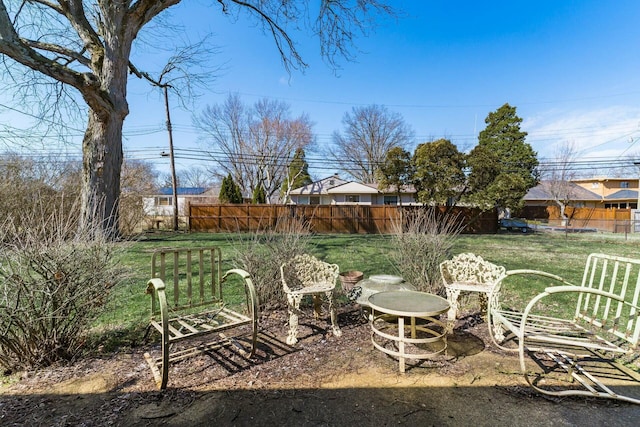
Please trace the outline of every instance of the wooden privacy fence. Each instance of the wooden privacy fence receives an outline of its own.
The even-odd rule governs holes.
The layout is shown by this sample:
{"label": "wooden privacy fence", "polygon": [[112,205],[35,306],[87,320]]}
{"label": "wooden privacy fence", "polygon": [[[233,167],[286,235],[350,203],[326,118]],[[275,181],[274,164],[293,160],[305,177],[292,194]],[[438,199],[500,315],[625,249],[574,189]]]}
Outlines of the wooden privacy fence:
{"label": "wooden privacy fence", "polygon": [[[191,204],[188,209],[189,231],[229,232],[244,232],[275,228],[290,220],[309,224],[311,231],[318,233],[344,233],[385,234],[392,233],[403,212],[407,214],[413,211],[426,208],[419,206],[405,206],[331,205],[291,205],[219,204],[215,205]],[[462,233],[490,233],[497,231],[497,215],[495,211],[485,212],[475,209],[455,207],[451,213],[466,226]],[[445,208],[435,208],[442,215]]]}
{"label": "wooden privacy fence", "polygon": [[631,213],[631,209],[580,208],[567,207],[565,212],[569,219],[567,224],[563,223],[560,213],[560,209],[556,206],[534,206],[532,207],[526,207],[521,211],[520,216],[532,220],[537,220],[542,222],[551,226],[566,226],[571,228],[580,229],[588,228],[617,233],[633,232]]}

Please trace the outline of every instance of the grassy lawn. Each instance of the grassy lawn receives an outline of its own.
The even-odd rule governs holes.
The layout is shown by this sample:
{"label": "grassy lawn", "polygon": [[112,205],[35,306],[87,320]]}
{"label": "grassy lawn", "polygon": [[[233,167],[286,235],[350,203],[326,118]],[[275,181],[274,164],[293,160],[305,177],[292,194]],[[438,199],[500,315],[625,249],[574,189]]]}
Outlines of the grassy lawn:
{"label": "grassy lawn", "polygon": [[[593,234],[527,234],[511,233],[491,235],[463,235],[458,238],[451,255],[466,252],[472,252],[492,262],[503,265],[508,269],[539,269],[560,275],[573,283],[579,284],[587,255],[593,251],[623,256],[637,257],[640,239],[636,236]],[[245,237],[240,235],[196,233],[192,234],[158,234],[147,235],[135,242],[128,243],[121,263],[132,268],[132,278],[112,292],[106,312],[100,317],[96,326],[96,333],[105,351],[123,344],[138,343],[148,322],[150,307],[150,298],[144,292],[150,273],[151,254],[154,249],[165,247],[194,247],[215,245],[221,248],[223,271],[235,267],[231,260],[234,243]],[[372,274],[402,274],[401,267],[394,266],[389,255],[393,249],[391,236],[369,235],[317,235],[312,237],[313,254],[326,261],[338,264],[342,272],[353,269],[363,271],[366,277]],[[539,292],[547,283],[534,284],[528,281],[515,282],[515,295],[511,297],[514,304]],[[236,292],[235,298],[239,298],[240,292]]]}

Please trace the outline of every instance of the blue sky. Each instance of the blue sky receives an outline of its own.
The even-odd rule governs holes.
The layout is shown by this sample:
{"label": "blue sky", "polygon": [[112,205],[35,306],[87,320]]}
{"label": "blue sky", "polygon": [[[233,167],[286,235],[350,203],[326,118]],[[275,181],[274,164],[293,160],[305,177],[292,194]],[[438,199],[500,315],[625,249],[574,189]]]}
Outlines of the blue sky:
{"label": "blue sky", "polygon": [[[337,75],[320,58],[317,40],[304,37],[295,38],[309,69],[286,74],[271,38],[245,18],[234,23],[221,14],[216,2],[187,1],[172,10],[167,18],[188,28],[191,41],[211,31],[218,52],[212,59],[212,65],[223,67],[196,107],[223,102],[229,92],[239,93],[246,103],[251,104],[264,97],[288,102],[293,116],[306,113],[314,123],[318,144],[328,145],[333,131],[340,130],[342,116],[354,107],[380,104],[401,115],[416,133],[415,144],[443,137],[449,138],[463,151],[469,151],[477,142],[477,134],[484,128],[486,115],[507,102],[516,107],[531,145],[542,160],[552,158],[559,145],[572,142],[582,158],[607,159],[640,156],[640,67],[640,4],[635,0],[603,1],[594,0],[572,1],[407,1],[393,1],[404,16],[396,20],[385,19],[369,37],[356,40],[360,51],[355,62],[342,61]],[[125,123],[125,153],[131,157],[152,160],[161,172],[168,171],[167,160],[158,156],[167,146],[162,100],[141,83],[133,81],[129,88],[130,114]],[[191,113],[173,110],[175,148],[198,148],[198,135],[191,123]],[[151,71],[162,66],[163,54],[148,56],[142,65]],[[335,171],[315,168],[311,160],[312,172],[318,179]],[[190,167],[199,162],[178,158],[178,170]],[[611,174],[612,170],[598,170],[599,174]]]}

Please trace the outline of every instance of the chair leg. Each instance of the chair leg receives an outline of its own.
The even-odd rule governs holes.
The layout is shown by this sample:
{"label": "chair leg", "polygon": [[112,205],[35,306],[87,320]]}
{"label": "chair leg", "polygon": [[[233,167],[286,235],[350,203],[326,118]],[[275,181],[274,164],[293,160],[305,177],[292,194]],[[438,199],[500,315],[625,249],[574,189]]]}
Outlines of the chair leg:
{"label": "chair leg", "polygon": [[288,302],[289,320],[289,328],[288,335],[286,340],[287,344],[292,345],[297,344],[297,337],[299,321],[299,307],[301,302],[302,296],[298,295],[293,296],[291,295],[287,295]]}
{"label": "chair leg", "polygon": [[450,305],[450,310],[449,308],[448,313],[447,332],[448,334],[452,333],[454,328],[457,316],[458,306],[458,298],[461,291],[457,289],[446,288],[447,299]]}
{"label": "chair leg", "polygon": [[314,318],[318,320],[321,316],[322,310],[322,301],[320,295],[312,295],[313,304],[314,308]]}
{"label": "chair leg", "polygon": [[336,309],[334,304],[333,291],[326,292],[326,293],[329,304],[329,308],[332,326],[333,334],[334,336],[339,337],[342,335],[342,331],[339,328],[337,321],[337,316]]}

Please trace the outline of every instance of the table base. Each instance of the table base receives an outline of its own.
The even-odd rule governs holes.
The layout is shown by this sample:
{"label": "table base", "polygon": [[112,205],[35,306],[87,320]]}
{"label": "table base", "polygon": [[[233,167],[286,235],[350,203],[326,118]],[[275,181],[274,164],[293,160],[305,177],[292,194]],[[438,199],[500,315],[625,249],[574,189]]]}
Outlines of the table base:
{"label": "table base", "polygon": [[[399,369],[401,373],[405,373],[405,359],[412,359],[425,360],[446,351],[447,345],[446,324],[435,317],[425,316],[394,316],[372,310],[371,327],[371,338],[373,346],[384,353],[399,358]],[[394,344],[396,348],[389,348],[385,345]]]}

